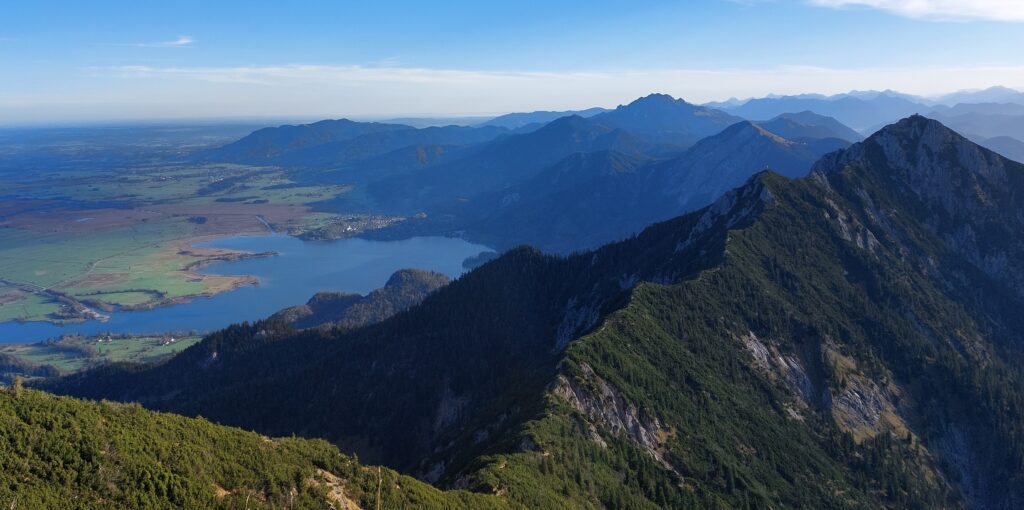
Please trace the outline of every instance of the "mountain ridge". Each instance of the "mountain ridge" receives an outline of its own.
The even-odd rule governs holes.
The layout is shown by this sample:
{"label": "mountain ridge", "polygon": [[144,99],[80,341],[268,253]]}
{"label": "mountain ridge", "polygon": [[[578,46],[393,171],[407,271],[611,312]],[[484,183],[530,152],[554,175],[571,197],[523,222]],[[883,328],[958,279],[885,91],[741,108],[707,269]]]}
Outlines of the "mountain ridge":
{"label": "mountain ridge", "polygon": [[[207,339],[161,367],[122,369],[116,367],[59,380],[52,388],[82,396],[138,400],[149,406],[205,415],[259,429],[319,435],[378,456],[439,484],[501,494],[532,508],[565,507],[990,508],[1012,507],[1024,500],[1024,486],[1015,477],[1024,462],[1024,394],[1020,374],[1024,319],[1016,312],[1024,300],[1016,278],[1023,266],[1019,243],[1000,234],[1017,226],[1024,167],[973,144],[934,121],[914,116],[818,161],[810,177],[793,180],[762,171],[702,210],[649,227],[635,237],[570,257],[545,256],[531,249],[515,249],[432,294],[422,304],[377,325],[337,336],[316,332],[276,336],[271,323],[236,327]],[[978,235],[965,239],[959,232],[969,225]]]}
{"label": "mountain ridge", "polygon": [[703,137],[713,135],[729,125],[742,120],[722,111],[695,105],[669,95],[655,93],[637,99],[626,105],[620,105],[613,110],[590,117],[596,122],[628,131],[647,138],[651,141],[687,147]]}

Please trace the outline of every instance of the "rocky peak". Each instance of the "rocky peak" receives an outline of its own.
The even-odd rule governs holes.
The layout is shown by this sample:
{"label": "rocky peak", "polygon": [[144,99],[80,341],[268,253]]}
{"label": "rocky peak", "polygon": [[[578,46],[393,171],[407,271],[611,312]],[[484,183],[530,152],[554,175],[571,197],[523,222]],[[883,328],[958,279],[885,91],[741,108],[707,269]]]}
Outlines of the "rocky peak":
{"label": "rocky peak", "polygon": [[[1009,160],[968,140],[939,122],[919,115],[914,115],[884,128],[860,143],[825,156],[811,170],[826,185],[841,183],[854,184],[854,193],[864,196],[892,195],[905,208],[904,213],[916,217],[919,223],[944,240],[947,246],[993,278],[1008,285],[1024,298],[1024,266],[1019,262],[1024,254],[1024,241],[1019,234],[1024,231],[1024,165]],[[848,175],[860,174],[868,179],[848,179]],[[883,207],[877,214],[893,215]]]}
{"label": "rocky peak", "polygon": [[855,144],[848,149],[827,155],[816,164],[812,171],[827,174],[840,171],[854,163],[885,173],[905,184],[923,200],[954,215],[981,209],[991,209],[1010,205],[1005,201],[1016,201],[1014,196],[1020,194],[1021,166],[971,142],[939,122],[919,115],[914,115],[881,129],[863,142]]}
{"label": "rocky peak", "polygon": [[826,172],[842,170],[844,165],[853,161],[872,159],[872,163],[883,163],[906,176],[915,173],[929,172],[934,173],[957,164],[974,173],[985,173],[989,166],[1000,166],[1000,162],[994,160],[1000,157],[966,139],[940,122],[920,115],[913,115],[881,129],[862,142],[854,144],[847,149],[824,158],[815,166],[814,171]]}
{"label": "rocky peak", "polygon": [[680,98],[678,99],[670,95],[662,93],[653,93],[646,96],[642,97],[635,100],[627,106],[654,105],[690,105],[686,101]]}

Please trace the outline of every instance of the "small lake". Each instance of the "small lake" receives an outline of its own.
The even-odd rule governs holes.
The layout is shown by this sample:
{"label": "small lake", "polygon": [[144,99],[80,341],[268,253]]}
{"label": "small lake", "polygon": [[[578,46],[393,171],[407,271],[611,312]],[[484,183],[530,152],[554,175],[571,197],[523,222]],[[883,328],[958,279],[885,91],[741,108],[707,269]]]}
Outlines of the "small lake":
{"label": "small lake", "polygon": [[224,275],[251,275],[259,278],[260,283],[206,298],[197,298],[187,303],[141,311],[113,312],[108,322],[91,321],[63,326],[45,322],[0,322],[0,343],[18,343],[39,341],[69,333],[95,334],[101,332],[146,334],[170,331],[212,331],[234,323],[262,319],[283,308],[304,303],[318,291],[341,291],[365,294],[384,285],[393,272],[400,269],[413,268],[434,270],[454,278],[464,272],[462,261],[490,248],[458,239],[439,237],[421,237],[398,241],[374,241],[359,239],[347,239],[335,241],[307,242],[285,235],[273,234],[264,236],[238,236],[197,245],[253,252],[277,252],[278,256],[214,263],[202,269],[202,273]]}

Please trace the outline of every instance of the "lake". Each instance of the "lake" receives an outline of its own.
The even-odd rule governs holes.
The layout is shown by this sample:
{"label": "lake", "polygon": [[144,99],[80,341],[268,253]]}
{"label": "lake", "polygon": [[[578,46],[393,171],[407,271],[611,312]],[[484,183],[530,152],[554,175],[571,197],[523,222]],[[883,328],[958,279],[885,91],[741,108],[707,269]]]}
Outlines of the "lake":
{"label": "lake", "polygon": [[384,285],[394,271],[406,268],[430,269],[454,277],[463,273],[462,260],[490,249],[459,239],[440,237],[421,237],[398,241],[375,241],[356,239],[316,242],[306,242],[287,235],[273,234],[261,236],[239,236],[203,243],[196,246],[224,248],[252,252],[277,252],[278,256],[214,263],[202,269],[203,273],[225,275],[251,275],[259,278],[259,284],[177,305],[156,308],[151,310],[113,312],[108,322],[91,321],[63,326],[45,322],[9,322],[0,324],[0,343],[18,343],[39,341],[69,333],[95,334],[101,332],[145,334],[169,331],[213,331],[233,323],[262,319],[283,308],[304,303],[318,291],[344,291],[365,294]]}

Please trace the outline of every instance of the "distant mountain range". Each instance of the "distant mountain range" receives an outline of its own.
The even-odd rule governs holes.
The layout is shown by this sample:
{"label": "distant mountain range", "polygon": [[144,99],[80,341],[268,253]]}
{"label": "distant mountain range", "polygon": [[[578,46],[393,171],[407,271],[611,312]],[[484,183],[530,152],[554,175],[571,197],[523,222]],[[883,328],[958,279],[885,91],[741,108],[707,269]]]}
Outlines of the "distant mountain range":
{"label": "distant mountain range", "polygon": [[833,119],[810,115],[797,116],[815,125],[802,124],[792,119],[771,123],[804,136],[798,141],[786,139],[757,124],[741,121],[713,136],[707,137],[677,156],[666,158],[645,157],[639,151],[629,154],[619,151],[577,152],[521,181],[498,190],[470,195],[456,204],[436,209],[427,219],[403,224],[385,235],[401,237],[427,233],[456,233],[499,248],[528,244],[549,251],[564,253],[597,246],[632,235],[648,225],[704,206],[766,167],[791,177],[803,176],[822,154],[848,146],[850,142],[829,136],[835,130],[844,132]]}
{"label": "distant mountain range", "polygon": [[706,107],[719,109],[751,120],[764,119],[791,112],[808,111],[832,117],[862,133],[871,132],[898,119],[914,113],[923,114],[944,113],[952,108],[956,110],[953,115],[965,110],[976,110],[976,103],[996,103],[1011,104],[1007,111],[1017,110],[1024,105],[1024,93],[1004,87],[993,87],[985,90],[956,92],[935,98],[929,98],[891,91],[858,91],[828,96],[817,94],[806,94],[787,96],[771,96],[743,100],[733,99],[727,101],[706,103]]}
{"label": "distant mountain range", "polygon": [[1024,142],[1010,137],[1002,136],[982,140],[980,144],[1010,159],[1020,162],[1024,162]]}
{"label": "distant mountain range", "polygon": [[783,113],[767,121],[757,122],[761,127],[782,137],[794,140],[807,140],[831,138],[843,140],[852,143],[862,140],[863,136],[833,118],[817,114],[810,111],[805,111],[794,113]]}
{"label": "distant mountain range", "polygon": [[298,151],[324,144],[353,139],[365,134],[409,130],[415,129],[405,125],[357,122],[345,119],[320,121],[312,124],[290,125],[260,129],[237,141],[211,151],[207,154],[210,158],[242,162],[254,162],[270,160],[294,151]]}
{"label": "distant mountain range", "polygon": [[[1016,508],[1024,499],[1020,474],[1024,461],[1024,315],[1024,166],[976,145],[934,120],[914,115],[818,160],[804,179],[761,171],[695,212],[650,226],[634,237],[570,256],[549,256],[528,248],[514,249],[443,287],[409,310],[363,329],[298,331],[274,321],[234,326],[210,336],[166,363],[149,366],[110,366],[42,384],[53,391],[86,398],[128,401],[277,435],[324,437],[365,461],[384,463],[441,486],[472,491],[476,507],[498,503],[520,508]],[[693,190],[688,179],[731,179],[742,173],[720,164],[737,157],[761,164],[768,154],[799,155],[810,148],[750,122],[736,123],[678,157],[650,163],[645,155],[601,146],[596,140],[624,140],[615,129],[573,116],[549,126],[547,156],[578,144],[598,152],[565,156],[543,170],[516,174],[570,189],[588,188],[593,179],[625,182],[650,164],[669,179],[651,183],[671,198]],[[541,141],[522,137],[508,146],[521,150]],[[93,462],[110,463],[111,454],[98,454]],[[227,438],[217,450],[236,451]],[[687,171],[699,159],[711,165]]]}
{"label": "distant mountain range", "polygon": [[702,138],[715,134],[742,119],[717,110],[688,103],[665,94],[652,94],[625,105],[621,105],[614,110],[593,116],[592,120],[601,124],[625,130],[640,136],[652,142],[684,147],[688,147]]}
{"label": "distant mountain range", "polygon": [[948,113],[942,112],[933,112],[930,116],[949,124],[959,130],[973,137],[989,138],[1001,136],[1008,136],[1020,140],[1024,140],[1024,114],[1016,114],[1015,109],[1007,105],[1006,113],[986,113],[979,111],[975,111],[959,114],[952,112]]}
{"label": "distant mountain range", "polygon": [[[882,123],[921,110],[1012,159],[1020,159],[1020,140],[1024,139],[1024,106],[1011,103],[959,103],[953,106],[917,104],[914,97],[889,91],[826,96],[812,95],[774,97],[721,105],[734,115],[662,94],[652,94],[611,110],[593,109],[580,112],[537,112],[506,115],[476,126],[413,127],[389,124],[334,121],[266,129],[202,156],[216,160],[283,165],[295,168],[294,179],[306,184],[333,183],[354,185],[361,191],[318,205],[324,211],[380,213],[427,217],[365,235],[388,238],[428,234],[462,235],[502,248],[524,243],[563,253],[595,246],[631,235],[644,226],[703,206],[763,168],[770,167],[787,176],[802,176],[819,156],[864,138],[841,119],[860,126]],[[996,89],[958,97],[1012,97],[1006,90]]]}
{"label": "distant mountain range", "polygon": [[834,118],[843,124],[862,132],[912,114],[929,112],[930,107],[901,96],[883,93],[870,96],[843,95],[826,97],[816,96],[788,96],[752,99],[737,105],[724,107],[723,111],[748,119],[768,119],[787,113],[809,111]]}
{"label": "distant mountain range", "polygon": [[933,101],[934,103],[951,106],[961,103],[1014,103],[1020,105],[1024,105],[1024,92],[1001,86],[995,86],[981,90],[972,90],[955,92],[941,96]]}

